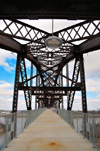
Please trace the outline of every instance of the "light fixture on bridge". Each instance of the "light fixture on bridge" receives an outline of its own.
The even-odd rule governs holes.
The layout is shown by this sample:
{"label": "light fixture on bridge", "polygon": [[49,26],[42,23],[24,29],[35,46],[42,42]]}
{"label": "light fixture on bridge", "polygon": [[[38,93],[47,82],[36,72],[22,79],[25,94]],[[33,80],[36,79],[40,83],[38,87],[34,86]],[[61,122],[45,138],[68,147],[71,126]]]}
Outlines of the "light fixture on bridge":
{"label": "light fixture on bridge", "polygon": [[53,49],[59,48],[62,44],[63,41],[58,37],[54,36],[53,35],[53,18],[52,20],[52,36],[48,37],[45,41],[46,48],[47,47]]}
{"label": "light fixture on bridge", "polygon": [[58,48],[62,45],[62,41],[59,37],[53,36],[48,37],[45,41],[45,43],[46,47],[54,49]]}

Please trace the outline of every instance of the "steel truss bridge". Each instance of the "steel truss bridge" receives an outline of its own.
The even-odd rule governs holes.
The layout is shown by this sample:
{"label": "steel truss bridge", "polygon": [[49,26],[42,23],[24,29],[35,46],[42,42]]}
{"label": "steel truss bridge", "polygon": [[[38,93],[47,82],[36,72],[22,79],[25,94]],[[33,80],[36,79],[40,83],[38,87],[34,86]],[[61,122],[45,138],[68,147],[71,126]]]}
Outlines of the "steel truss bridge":
{"label": "steel truss bridge", "polygon": [[[16,68],[14,89],[13,100],[13,104],[12,111],[17,113],[18,97],[18,91],[23,89],[27,110],[31,110],[32,95],[36,95],[35,106],[36,108],[38,103],[38,108],[43,107],[50,107],[52,106],[60,108],[61,104],[63,109],[63,96],[68,96],[66,97],[67,105],[67,110],[71,110],[74,102],[75,91],[81,91],[82,99],[82,108],[83,112],[87,112],[86,86],[85,84],[84,61],[83,54],[89,52],[94,51],[100,49],[100,6],[98,1],[72,1],[74,0],[66,1],[52,1],[52,0],[48,2],[44,0],[40,2],[36,1],[36,2],[29,0],[29,2],[25,1],[20,4],[15,0],[14,2],[5,0],[0,3],[0,20],[4,24],[4,28],[0,30],[0,48],[2,48],[17,53],[17,59]],[[66,19],[73,20],[77,19],[84,20],[79,23],[74,25],[55,32],[53,34],[62,39],[63,43],[60,48],[54,49],[50,49],[46,47],[44,43],[47,38],[52,35],[52,33],[49,33],[21,21],[18,19]],[[31,76],[29,79],[27,76],[25,61],[25,58],[31,62]],[[68,63],[74,59],[73,75],[72,78],[69,78],[69,68]],[[23,44],[16,40],[23,40],[28,43],[23,45]],[[33,75],[34,69],[34,65],[37,68],[36,75]],[[33,86],[33,81],[36,77],[36,86]],[[64,67],[66,70],[66,75],[62,72]],[[66,80],[66,84],[63,84],[63,78],[67,79]],[[75,41],[79,43],[78,45],[75,45]],[[21,74],[21,83],[19,80]],[[80,75],[80,83],[78,80]],[[15,30],[11,27],[14,26]]]}

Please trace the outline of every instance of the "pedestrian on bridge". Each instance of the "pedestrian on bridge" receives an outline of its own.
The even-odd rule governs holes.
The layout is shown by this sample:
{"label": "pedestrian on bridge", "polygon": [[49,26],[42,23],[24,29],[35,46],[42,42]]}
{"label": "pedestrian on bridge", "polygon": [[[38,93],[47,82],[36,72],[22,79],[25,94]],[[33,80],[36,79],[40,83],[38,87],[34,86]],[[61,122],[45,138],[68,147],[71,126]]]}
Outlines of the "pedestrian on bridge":
{"label": "pedestrian on bridge", "polygon": [[52,111],[54,111],[54,107],[53,106]]}

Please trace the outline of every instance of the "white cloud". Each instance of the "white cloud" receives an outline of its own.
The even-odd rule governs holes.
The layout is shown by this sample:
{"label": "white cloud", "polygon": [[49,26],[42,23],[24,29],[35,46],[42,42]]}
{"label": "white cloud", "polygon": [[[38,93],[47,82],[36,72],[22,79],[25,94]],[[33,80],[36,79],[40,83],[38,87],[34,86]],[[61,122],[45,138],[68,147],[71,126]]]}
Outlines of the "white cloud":
{"label": "white cloud", "polygon": [[[0,81],[0,109],[12,110],[10,109],[12,109],[13,95],[13,86],[14,88],[13,84],[9,83],[5,81]],[[23,110],[27,108],[24,106],[26,106],[25,103],[24,95],[23,91],[19,91],[18,107],[18,109],[23,109]]]}
{"label": "white cloud", "polygon": [[[94,98],[96,99],[88,98],[87,101],[87,109],[90,110],[98,110],[98,109],[100,105],[100,98]],[[81,97],[75,96],[74,103],[73,101],[73,106],[72,110],[82,110],[82,102]]]}
{"label": "white cloud", "polygon": [[12,98],[1,98],[0,96],[0,109],[3,110],[11,110],[12,108]]}
{"label": "white cloud", "polygon": [[11,66],[7,63],[7,59],[13,59],[14,58],[15,60],[15,56],[11,54],[12,53],[6,50],[0,49],[0,66],[3,66],[6,71],[11,72],[9,71],[14,70],[14,67],[13,66],[15,65]]}
{"label": "white cloud", "polygon": [[[99,105],[100,107],[100,93],[99,96],[98,94],[96,98],[88,98],[87,101],[87,106],[88,110],[98,110],[99,107],[100,109]],[[74,101],[73,104],[72,110],[81,110],[82,112],[82,103],[81,92],[77,92],[75,95]],[[67,96],[65,96],[64,99],[64,108],[67,109]]]}
{"label": "white cloud", "polygon": [[96,110],[100,109],[100,99],[94,98],[96,99],[88,99],[87,102],[88,110]]}
{"label": "white cloud", "polygon": [[6,109],[10,110],[12,105],[13,96],[13,92],[12,87],[13,89],[13,84],[9,83],[8,83],[5,81],[0,81],[0,109],[4,109],[8,110]]}
{"label": "white cloud", "polygon": [[100,78],[91,79],[93,78],[89,79],[86,79],[86,88],[88,92],[100,92]]}
{"label": "white cloud", "polygon": [[9,83],[5,81],[0,81],[0,89],[2,89],[7,88],[5,89],[9,88],[12,88],[13,84]]}
{"label": "white cloud", "polygon": [[92,52],[84,55],[84,59],[85,61],[84,60],[85,68],[85,73],[87,77],[93,77],[100,76],[100,50],[99,50]]}
{"label": "white cloud", "polygon": [[0,109],[11,109],[12,102],[13,98],[13,92],[12,87],[13,89],[13,84],[5,82],[6,81],[0,81]]}
{"label": "white cloud", "polygon": [[15,70],[15,68],[11,66],[7,66],[9,67],[4,67],[5,70],[9,72],[12,72],[10,71]]}

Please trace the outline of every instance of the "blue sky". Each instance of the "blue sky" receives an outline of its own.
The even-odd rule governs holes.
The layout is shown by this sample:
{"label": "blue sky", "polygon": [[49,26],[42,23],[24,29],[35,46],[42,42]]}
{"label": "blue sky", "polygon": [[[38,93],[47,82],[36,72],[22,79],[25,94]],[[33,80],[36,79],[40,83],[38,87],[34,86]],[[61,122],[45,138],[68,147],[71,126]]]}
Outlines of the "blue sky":
{"label": "blue sky", "polygon": [[[14,81],[15,74],[16,60],[16,54],[12,54],[11,52],[1,49],[0,50],[0,109],[2,109],[11,110],[12,108],[13,93]],[[88,110],[95,110],[100,109],[100,60],[99,58],[100,54],[100,50],[93,52],[84,55],[84,62],[85,68],[86,82],[87,98]],[[51,20],[47,20],[47,22],[43,20],[39,21],[36,20],[32,21],[32,25],[40,28],[49,32],[51,32]],[[55,27],[54,30],[57,30],[62,29],[75,23],[75,21],[72,21],[74,22],[63,20],[65,21],[58,21],[58,20],[53,23],[55,23]],[[81,102],[81,93],[79,92],[77,92],[75,96],[74,104],[73,106],[73,110],[80,110],[82,109]],[[26,110],[25,101],[23,95],[23,91],[19,92],[19,98],[18,109]],[[30,70],[30,62],[28,61],[26,61],[27,70],[28,76],[29,78]],[[71,62],[70,64],[69,62],[70,77],[71,77],[73,62]],[[64,106],[65,110],[67,108],[66,97],[64,97]],[[33,96],[32,101],[32,107],[34,110],[34,102],[35,98]],[[31,21],[28,21],[28,23],[31,23]]]}

